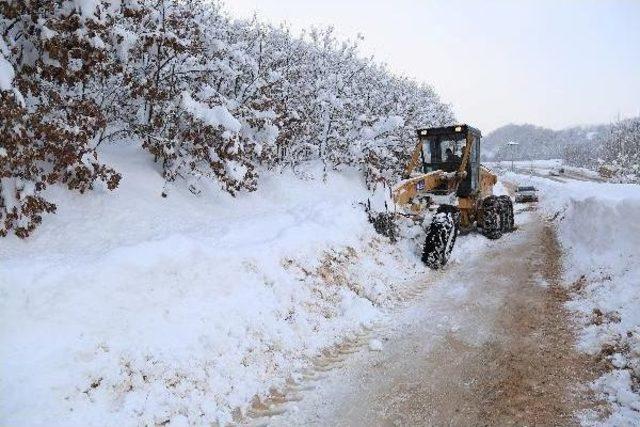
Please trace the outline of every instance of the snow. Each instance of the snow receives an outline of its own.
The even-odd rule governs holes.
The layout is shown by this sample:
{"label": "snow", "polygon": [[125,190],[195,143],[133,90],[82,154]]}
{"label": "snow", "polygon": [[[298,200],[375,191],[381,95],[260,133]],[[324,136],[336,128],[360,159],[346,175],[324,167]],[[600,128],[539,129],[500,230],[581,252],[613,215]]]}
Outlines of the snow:
{"label": "snow", "polygon": [[212,126],[216,127],[221,126],[228,131],[235,133],[239,132],[241,129],[241,123],[223,106],[217,106],[210,108],[204,104],[193,99],[189,93],[185,92],[182,97],[182,102],[185,109],[199,119]]}
{"label": "snow", "polygon": [[12,212],[16,208],[19,206],[19,201],[17,197],[18,187],[18,180],[15,178],[9,177],[0,178],[0,188],[5,189],[2,193],[3,199],[3,203],[6,208],[8,212]]}
{"label": "snow", "polygon": [[81,14],[85,18],[91,18],[95,14],[97,6],[98,6],[99,0],[74,0],[75,7]]}
{"label": "snow", "polygon": [[116,49],[117,55],[119,60],[125,63],[129,61],[129,52],[136,42],[138,35],[124,28],[117,26],[113,27],[112,43],[116,45]]}
{"label": "snow", "polygon": [[372,351],[381,351],[383,350],[383,346],[381,341],[378,339],[372,339],[368,341],[368,346],[371,352]]}
{"label": "snow", "polygon": [[501,181],[498,181],[494,186],[493,190],[493,194],[497,196],[504,195],[509,195],[508,189],[507,189]]}
{"label": "snow", "polygon": [[[0,247],[0,396],[0,425],[95,426],[170,423],[174,425],[228,423],[235,408],[246,409],[254,395],[263,395],[309,364],[310,357],[377,318],[386,306],[397,300],[394,294],[426,273],[412,241],[392,245],[375,233],[358,202],[368,197],[359,172],[330,173],[325,180],[300,180],[291,173],[264,175],[261,190],[233,198],[210,185],[197,197],[178,185],[167,198],[161,198],[164,182],[149,157],[136,147],[103,148],[102,157],[124,174],[121,186],[115,193],[99,188],[88,197],[70,193],[58,185],[49,188],[46,195],[60,206],[27,242],[9,235]],[[322,165],[307,165],[317,176],[322,176]]]}
{"label": "snow", "polygon": [[484,162],[482,163],[490,167],[495,167],[499,168],[503,167],[510,168],[512,163],[513,163],[516,168],[521,169],[536,168],[549,169],[561,167],[563,164],[563,159],[551,159],[549,160],[529,160],[525,161],[521,160],[512,162],[507,160],[506,161],[490,162]]}
{"label": "snow", "polygon": [[[123,184],[115,193],[98,188],[88,197],[71,193],[56,185],[45,194],[60,206],[28,241],[7,236],[0,249],[0,425],[71,426],[158,424],[181,425],[230,423],[235,408],[246,409],[255,395],[263,396],[306,367],[313,356],[380,317],[387,306],[392,306],[403,289],[428,274],[419,260],[420,230],[403,227],[403,234],[414,235],[393,246],[374,232],[359,203],[371,196],[364,188],[360,174],[351,170],[324,176],[322,164],[304,164],[308,179],[301,180],[292,173],[264,174],[259,192],[233,197],[210,185],[197,197],[178,185],[167,199],[160,196],[165,184],[151,159],[135,146],[104,147],[100,157],[123,173]],[[638,392],[633,385],[640,373],[640,241],[640,186],[552,180],[506,173],[507,180],[540,188],[540,208],[556,222],[558,237],[565,252],[565,280],[574,292],[568,305],[582,325],[579,348],[594,355],[607,345],[615,349],[607,358],[612,368],[591,385],[613,406],[607,425],[640,424]],[[451,265],[467,262],[470,254],[494,244],[480,235],[459,240],[450,260]],[[464,283],[448,283],[446,297],[456,300],[470,292]],[[211,110],[189,97],[197,114],[209,115]],[[369,340],[369,351],[383,351],[382,340]],[[499,183],[494,192],[504,195],[506,188]],[[6,181],[3,186],[18,188],[18,183]],[[20,183],[20,191],[32,191]],[[539,286],[549,286],[540,277]]]}
{"label": "snow", "polygon": [[637,425],[640,418],[640,395],[632,390],[631,385],[633,381],[630,374],[630,370],[620,369],[605,374],[594,382],[594,389],[601,392],[613,408],[613,412],[605,424],[613,426],[630,426]]}
{"label": "snow", "polygon": [[14,70],[11,64],[0,54],[0,91],[9,91],[13,89],[12,83],[15,76]]}
{"label": "snow", "polygon": [[57,32],[50,29],[43,24],[40,28],[40,37],[44,40],[49,40],[56,36],[58,34]]}
{"label": "snow", "polygon": [[[640,281],[640,224],[637,220],[640,216],[640,186],[631,184],[610,184],[578,181],[556,182],[544,178],[510,174],[505,178],[517,183],[535,185],[540,191],[540,205],[550,218],[554,218],[557,228],[557,235],[565,253],[565,282],[572,291],[572,300],[566,304],[577,316],[582,328],[578,345],[581,350],[594,355],[601,354],[611,365],[610,371],[603,375],[592,384],[592,388],[611,404],[612,412],[604,425],[640,425],[640,397],[637,383],[640,376]],[[614,350],[601,353],[605,347]]]}
{"label": "snow", "polygon": [[362,137],[366,140],[371,140],[376,138],[379,136],[395,130],[405,125],[405,121],[402,117],[398,116],[389,116],[391,117],[382,118],[377,121],[372,127],[365,127],[361,129],[361,133]]}

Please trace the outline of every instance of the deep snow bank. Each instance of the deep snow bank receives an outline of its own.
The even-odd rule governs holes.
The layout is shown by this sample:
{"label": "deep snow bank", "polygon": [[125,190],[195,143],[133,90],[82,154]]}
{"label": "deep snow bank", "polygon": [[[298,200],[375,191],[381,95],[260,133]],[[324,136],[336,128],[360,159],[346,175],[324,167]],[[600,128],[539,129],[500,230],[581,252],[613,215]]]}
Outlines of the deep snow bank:
{"label": "deep snow bank", "polygon": [[[610,370],[593,384],[593,388],[611,403],[613,411],[606,423],[610,425],[640,425],[640,185],[620,185],[585,182],[557,183],[541,178],[510,175],[509,178],[521,183],[531,183],[541,189],[541,205],[556,222],[558,236],[566,254],[565,265],[565,281],[572,291],[573,298],[567,306],[576,313],[583,327],[579,347],[584,351],[602,358]],[[585,424],[591,422],[585,417]]]}
{"label": "deep snow bank", "polygon": [[4,239],[0,246],[0,425],[20,426],[157,424],[182,420],[198,424],[230,421],[233,408],[246,407],[254,395],[265,394],[305,365],[309,357],[375,318],[403,285],[425,271],[409,242],[392,246],[374,232],[357,202],[368,197],[358,175],[330,175],[326,182],[302,180],[286,175],[268,178],[258,193],[240,195],[237,200],[213,189],[198,197],[176,187],[166,199],[160,197],[164,183],[143,153],[134,148],[103,153],[107,160],[124,173],[122,187],[114,193],[97,191],[88,196],[79,196],[54,188],[49,192],[53,200],[64,200],[57,215],[49,217],[30,240]]}

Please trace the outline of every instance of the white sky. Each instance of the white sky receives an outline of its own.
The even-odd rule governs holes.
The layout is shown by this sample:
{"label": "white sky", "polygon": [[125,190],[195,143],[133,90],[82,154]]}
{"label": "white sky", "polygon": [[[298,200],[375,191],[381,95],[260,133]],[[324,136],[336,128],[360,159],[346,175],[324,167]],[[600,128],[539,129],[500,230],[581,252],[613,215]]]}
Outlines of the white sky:
{"label": "white sky", "polygon": [[276,23],[286,22],[296,31],[306,27],[333,25],[341,37],[354,39],[360,32],[363,36],[362,52],[388,64],[393,71],[432,84],[444,101],[452,104],[459,120],[480,127],[485,133],[507,123],[531,123],[558,129],[578,124],[605,123],[617,118],[640,114],[640,0],[390,0],[226,0],[228,10],[234,17],[250,17],[256,12],[261,20]]}

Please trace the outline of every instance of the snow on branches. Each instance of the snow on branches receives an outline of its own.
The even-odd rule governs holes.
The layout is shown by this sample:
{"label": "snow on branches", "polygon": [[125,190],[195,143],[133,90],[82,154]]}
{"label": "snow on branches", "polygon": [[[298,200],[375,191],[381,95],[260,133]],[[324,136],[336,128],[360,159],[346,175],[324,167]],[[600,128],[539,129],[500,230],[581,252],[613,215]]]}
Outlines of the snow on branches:
{"label": "snow on branches", "polygon": [[118,184],[120,177],[115,171],[99,163],[95,149],[92,144],[94,138],[107,124],[99,107],[86,92],[87,84],[98,75],[110,72],[107,52],[99,42],[107,27],[98,15],[78,6],[79,2],[69,1],[44,2],[24,1],[0,2],[0,24],[2,59],[0,63],[0,112],[2,119],[0,126],[0,235],[6,235],[9,230],[21,237],[26,237],[40,222],[42,213],[55,211],[56,206],[41,195],[48,184],[63,183],[70,189],[82,192],[92,188],[96,180],[104,181],[109,189],[114,189]]}
{"label": "snow on branches", "polygon": [[385,67],[358,56],[358,43],[338,41],[331,29],[312,30],[298,37],[290,34],[287,28],[270,26],[256,21],[232,21],[221,9],[220,4],[203,0],[63,0],[52,2],[21,0],[0,3],[0,94],[2,118],[0,146],[0,206],[1,234],[12,230],[23,238],[41,221],[41,213],[55,211],[55,205],[45,200],[43,189],[59,182],[80,193],[92,188],[96,181],[103,181],[110,190],[117,186],[121,175],[98,160],[98,147],[103,143],[134,140],[155,159],[167,184],[183,178],[195,194],[201,180],[212,180],[230,194],[257,189],[260,171],[304,165],[309,160],[321,160],[327,168],[355,167],[361,169],[369,185],[396,177],[413,146],[415,127],[450,123],[453,119],[449,106],[442,104],[431,88],[391,74]]}
{"label": "snow on branches", "polygon": [[634,175],[636,179],[640,179],[640,117],[625,119],[611,125],[609,132],[603,136],[603,140],[601,144],[600,155],[603,165],[609,166],[617,175]]}
{"label": "snow on branches", "polygon": [[610,125],[602,126],[599,132],[587,139],[576,139],[566,146],[562,157],[568,164],[598,170],[602,176],[614,181],[629,182],[637,182],[640,178],[640,117],[618,120]]}

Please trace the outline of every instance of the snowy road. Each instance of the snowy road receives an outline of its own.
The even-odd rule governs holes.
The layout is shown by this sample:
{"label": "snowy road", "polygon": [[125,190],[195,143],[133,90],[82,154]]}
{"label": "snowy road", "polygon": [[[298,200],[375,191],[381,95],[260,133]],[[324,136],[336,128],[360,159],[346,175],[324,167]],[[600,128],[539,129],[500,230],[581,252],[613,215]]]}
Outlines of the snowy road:
{"label": "snowy road", "polygon": [[561,174],[554,172],[556,175],[550,174],[550,170],[515,168],[515,173],[523,175],[530,175],[551,180],[556,182],[563,183],[574,181],[589,182],[604,182],[603,179],[593,176],[586,175],[574,170],[567,170]]}
{"label": "snowy road", "polygon": [[[591,398],[584,389],[579,390],[577,385],[593,378],[586,356],[579,355],[571,348],[574,341],[567,312],[561,307],[567,296],[557,285],[561,256],[552,231],[534,212],[518,214],[520,229],[496,242],[482,242],[482,237],[473,235],[464,238],[462,245],[476,245],[484,252],[450,265],[421,295],[399,310],[389,314],[386,321],[368,335],[357,351],[303,387],[304,391],[272,409],[272,413],[283,415],[254,419],[258,424],[281,425],[509,425],[565,425],[578,424],[572,414],[588,405]],[[374,352],[379,340],[383,350]]]}

